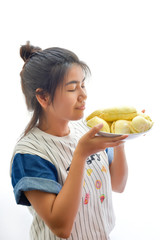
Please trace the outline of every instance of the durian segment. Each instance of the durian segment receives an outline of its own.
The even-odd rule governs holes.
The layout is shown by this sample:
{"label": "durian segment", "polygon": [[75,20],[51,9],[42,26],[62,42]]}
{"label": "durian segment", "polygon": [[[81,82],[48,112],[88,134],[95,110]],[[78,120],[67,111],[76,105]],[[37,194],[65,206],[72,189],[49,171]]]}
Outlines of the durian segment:
{"label": "durian segment", "polygon": [[91,113],[86,119],[86,121],[87,121],[91,119],[96,116],[99,117],[102,113],[103,110],[101,109],[102,110],[97,110]]}
{"label": "durian segment", "polygon": [[102,131],[114,133],[119,134],[126,134],[139,133],[144,132],[150,129],[153,125],[153,123],[150,117],[145,113],[141,112],[137,112],[136,108],[128,106],[124,107],[115,107],[98,110],[95,111],[86,118],[86,119],[88,123],[91,119],[92,120],[90,125],[90,123],[86,124],[91,127],[92,127],[99,123],[103,122],[104,126],[101,130]]}
{"label": "durian segment", "polygon": [[100,117],[107,121],[111,121],[112,123],[112,121],[121,120],[132,120],[136,115],[137,117],[137,112],[136,108],[132,107],[116,107],[112,108],[104,109],[103,112],[102,112]]}
{"label": "durian segment", "polygon": [[139,132],[137,131],[133,128],[132,123],[131,122],[130,128],[131,132],[131,134],[134,134]]}
{"label": "durian segment", "polygon": [[104,131],[105,132],[110,133],[110,128],[108,123],[104,120],[96,116],[87,121],[87,125],[92,128],[93,127],[98,124],[103,123],[103,126],[100,131]]}
{"label": "durian segment", "polygon": [[114,121],[111,126],[111,133],[122,134],[130,134],[132,133],[131,128],[131,121],[125,120],[116,120],[118,121]]}
{"label": "durian segment", "polygon": [[153,123],[152,121],[148,120],[142,116],[136,116],[136,117],[132,119],[132,126],[134,131],[138,133],[144,132],[148,130],[152,127]]}
{"label": "durian segment", "polygon": [[136,115],[137,117],[137,112],[136,108],[127,106],[122,106],[124,107],[115,107],[109,108],[98,110],[95,111],[86,118],[87,121],[95,116],[97,116],[103,119],[108,122],[112,122],[118,120],[132,120]]}
{"label": "durian segment", "polygon": [[146,113],[140,112],[138,112],[138,116],[142,116],[143,117],[147,120],[151,121],[152,123],[151,117],[150,119],[150,115],[149,117]]}

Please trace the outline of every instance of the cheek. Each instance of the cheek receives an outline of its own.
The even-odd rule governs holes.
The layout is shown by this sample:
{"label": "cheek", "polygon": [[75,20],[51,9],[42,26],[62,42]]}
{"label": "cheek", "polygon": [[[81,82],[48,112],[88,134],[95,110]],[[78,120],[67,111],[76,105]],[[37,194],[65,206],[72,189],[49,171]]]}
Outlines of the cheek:
{"label": "cheek", "polygon": [[77,98],[76,94],[72,94],[74,93],[70,94],[66,94],[62,99],[62,100],[64,104],[65,105],[72,106],[76,103],[77,99]]}
{"label": "cheek", "polygon": [[60,110],[65,112],[70,110],[73,109],[76,104],[76,98],[70,95],[71,96],[65,96],[60,99],[60,101],[58,101],[57,108]]}
{"label": "cheek", "polygon": [[67,99],[63,102],[64,108],[65,113],[67,111],[72,111],[74,109],[75,103],[76,103],[74,99],[70,98],[68,99]]}

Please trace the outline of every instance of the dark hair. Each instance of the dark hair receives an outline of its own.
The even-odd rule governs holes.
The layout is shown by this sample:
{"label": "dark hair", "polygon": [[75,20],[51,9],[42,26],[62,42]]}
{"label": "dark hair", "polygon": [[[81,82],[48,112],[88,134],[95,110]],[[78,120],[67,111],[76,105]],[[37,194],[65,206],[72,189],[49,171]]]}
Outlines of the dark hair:
{"label": "dark hair", "polygon": [[56,47],[50,48],[43,50],[41,48],[32,46],[28,41],[26,45],[22,45],[20,49],[20,55],[25,62],[25,63],[20,74],[21,78],[21,84],[23,93],[24,93],[28,110],[32,111],[33,113],[32,117],[28,125],[25,130],[24,135],[26,135],[37,123],[39,119],[42,110],[41,106],[37,100],[36,95],[36,89],[40,88],[43,90],[37,94],[43,94],[44,92],[49,94],[53,103],[54,99],[54,95],[57,87],[63,82],[64,78],[72,64],[77,64],[82,67],[86,75],[90,73],[90,69],[84,62],[80,61],[78,57],[72,52],[66,49]]}

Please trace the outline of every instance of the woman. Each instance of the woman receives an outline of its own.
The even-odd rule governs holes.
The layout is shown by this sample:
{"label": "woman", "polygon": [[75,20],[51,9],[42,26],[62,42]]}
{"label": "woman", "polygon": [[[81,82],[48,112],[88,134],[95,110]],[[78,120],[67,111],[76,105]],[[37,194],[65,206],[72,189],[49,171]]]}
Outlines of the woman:
{"label": "woman", "polygon": [[[38,47],[33,47],[28,43],[20,48],[20,54],[25,63],[21,72],[21,79],[22,89],[25,96],[27,106],[29,110],[33,111],[33,116],[25,131],[24,135],[16,145],[13,155],[11,173],[12,183],[17,204],[29,206],[33,216],[33,221],[30,233],[31,239],[90,239],[109,239],[109,234],[114,226],[114,214],[112,204],[112,191],[123,192],[126,183],[128,173],[123,141],[127,136],[112,138],[101,137],[96,135],[102,127],[102,124],[96,126],[89,131],[82,121],[87,97],[85,86],[85,82],[87,75],[90,71],[88,67],[84,62],[80,61],[74,53],[68,50],[60,48],[51,48],[42,50]],[[114,157],[111,164],[109,165],[105,148],[114,148]]]}

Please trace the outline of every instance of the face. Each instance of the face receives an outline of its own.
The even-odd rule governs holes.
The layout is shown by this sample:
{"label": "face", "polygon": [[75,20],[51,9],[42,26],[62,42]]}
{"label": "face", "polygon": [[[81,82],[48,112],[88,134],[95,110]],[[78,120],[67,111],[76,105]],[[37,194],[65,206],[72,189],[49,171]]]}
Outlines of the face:
{"label": "face", "polygon": [[85,86],[85,77],[83,69],[78,65],[74,64],[76,65],[72,65],[67,74],[63,82],[63,86],[61,86],[57,88],[55,93],[53,105],[52,105],[54,113],[55,116],[60,119],[69,121],[70,120],[77,120],[82,118],[84,113],[85,107],[85,102],[87,98],[87,96]]}

